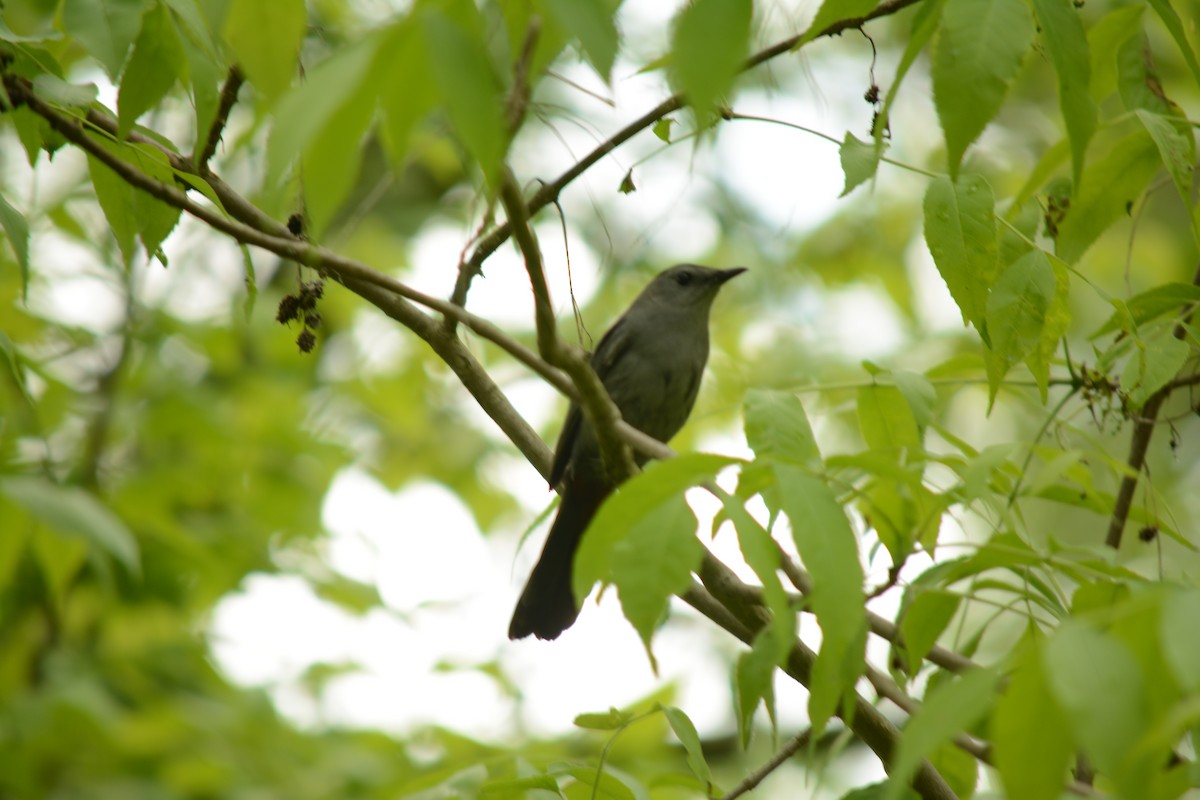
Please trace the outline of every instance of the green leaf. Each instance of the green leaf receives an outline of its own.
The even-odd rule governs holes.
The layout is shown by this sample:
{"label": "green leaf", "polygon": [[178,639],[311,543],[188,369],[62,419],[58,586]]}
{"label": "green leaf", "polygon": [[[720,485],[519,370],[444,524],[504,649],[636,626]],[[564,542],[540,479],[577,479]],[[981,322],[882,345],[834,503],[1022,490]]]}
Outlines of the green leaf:
{"label": "green leaf", "polygon": [[109,77],[115,82],[141,26],[142,15],[151,0],[64,0],[62,7],[62,22],[65,32],[75,39],[102,65]]}
{"label": "green leaf", "polygon": [[1100,771],[1113,775],[1118,773],[1125,756],[1133,750],[1147,723],[1143,678],[1136,660],[1126,647],[1114,638],[1075,621],[1067,620],[1062,625],[1045,647],[1043,666],[1047,682],[1058,704],[1063,710],[1075,740],[1080,743]]}
{"label": "green leaf", "polygon": [[971,174],[953,183],[948,178],[940,177],[932,180],[924,198],[925,238],[938,270],[963,315],[964,323],[973,323],[986,343],[989,339],[986,315],[989,289],[997,274],[997,240],[992,189],[981,175]]}
{"label": "green leaf", "polygon": [[1130,393],[1130,400],[1140,408],[1154,393],[1177,375],[1191,354],[1191,348],[1184,342],[1178,339],[1168,330],[1145,342],[1128,362],[1121,378],[1121,387]]}
{"label": "green leaf", "polygon": [[1090,55],[1087,41],[1078,8],[1069,0],[1034,0],[1033,4],[1045,46],[1058,76],[1060,104],[1072,148],[1074,183],[1079,183],[1084,164],[1087,147],[1096,129],[1097,112],[1089,93],[1090,81]]}
{"label": "green leaf", "polygon": [[687,755],[687,763],[693,774],[707,786],[711,786],[713,782],[710,769],[705,759],[701,742],[697,730],[688,716],[680,709],[673,707],[664,707],[664,713],[674,733],[684,748]]}
{"label": "green leaf", "polygon": [[1023,0],[947,0],[942,13],[942,23],[933,58],[933,80],[934,98],[947,146],[947,155],[951,177],[956,176],[965,150],[979,135],[999,110],[1032,42],[1035,28],[1027,5]]}
{"label": "green leaf", "polygon": [[628,528],[625,538],[613,545],[609,563],[612,583],[616,586],[624,614],[637,631],[653,664],[651,641],[654,632],[666,613],[671,596],[688,588],[692,583],[691,575],[706,551],[696,537],[697,520],[682,495],[676,495],[641,517]]}
{"label": "green leaf", "polygon": [[873,142],[862,142],[848,131],[839,149],[839,156],[845,179],[844,188],[840,196],[844,197],[860,184],[875,177],[882,154],[880,146]]}
{"label": "green leaf", "polygon": [[326,117],[324,125],[304,149],[302,157],[305,206],[314,236],[320,239],[342,206],[358,178],[362,153],[362,145],[376,108],[376,81],[371,71],[354,72],[373,61],[375,39],[368,38],[356,45],[340,50],[339,55],[354,63],[341,71],[344,80],[339,89],[341,101],[334,113]]}
{"label": "green leaf", "polygon": [[892,379],[906,401],[919,428],[923,431],[933,420],[933,407],[937,398],[934,386],[926,376],[918,373],[902,370],[898,370],[891,373]]}
{"label": "green leaf", "polygon": [[653,134],[662,141],[666,143],[671,143],[670,134],[671,128],[675,123],[674,119],[666,118],[657,120],[652,129]]}
{"label": "green leaf", "polygon": [[570,766],[566,768],[565,772],[573,777],[581,784],[590,789],[586,796],[600,800],[638,800],[638,796],[622,779],[615,770],[610,769],[598,772],[594,766]]}
{"label": "green leaf", "polygon": [[377,65],[370,72],[380,82],[380,102],[384,117],[382,129],[384,143],[395,167],[402,168],[408,155],[413,129],[440,104],[436,87],[427,77],[429,58],[418,27],[407,20],[386,32],[384,41],[379,49]]}
{"label": "green leaf", "polygon": [[1033,250],[1006,268],[997,281],[988,300],[988,317],[992,340],[992,349],[1010,363],[1022,359],[1040,343],[1046,323],[1046,317],[1056,293],[1055,272],[1046,254],[1040,250]]}
{"label": "green leaf", "polygon": [[[283,181],[288,166],[305,151],[318,155],[317,144],[328,127],[342,132],[347,128],[336,119],[349,105],[352,114],[357,117],[362,115],[363,87],[371,81],[373,64],[380,42],[371,36],[354,45],[344,48],[309,71],[304,82],[293,88],[278,103],[270,138],[265,181],[268,186],[277,185]],[[336,131],[331,137],[338,138]]]}
{"label": "green leaf", "polygon": [[750,650],[740,655],[735,668],[734,682],[736,707],[740,742],[743,748],[748,744],[752,728],[753,717],[759,705],[765,701],[772,722],[775,716],[773,681],[777,664],[778,641],[774,637],[771,628],[765,628],[756,638]]}
{"label": "green leaf", "polygon": [[1200,691],[1200,638],[1195,635],[1197,622],[1200,618],[1200,591],[1195,588],[1174,590],[1165,598],[1162,609],[1160,634],[1164,657],[1174,677],[1183,688],[1194,694]]}
{"label": "green leaf", "polygon": [[862,17],[874,10],[877,4],[877,0],[824,0],[821,6],[797,47],[813,39],[832,24],[841,20]]}
{"label": "green leaf", "polygon": [[958,594],[933,590],[926,587],[912,586],[909,591],[915,593],[903,613],[900,628],[909,657],[909,670],[914,676],[920,668],[923,660],[932,648],[958,610],[960,599]]}
{"label": "green leaf", "polygon": [[0,492],[56,533],[66,536],[78,537],[97,549],[115,558],[130,572],[136,574],[140,573],[140,562],[137,542],[121,520],[94,496],[79,488],[61,486],[41,478],[25,477],[9,477],[0,482]]}
{"label": "green leaf", "polygon": [[267,99],[274,99],[284,92],[298,75],[299,55],[307,24],[307,15],[304,0],[231,0],[224,27],[224,36],[246,77]]}
{"label": "green leaf", "polygon": [[98,90],[95,84],[91,83],[80,85],[69,83],[50,73],[44,73],[36,76],[32,82],[33,91],[38,97],[58,105],[74,107],[86,107],[96,100],[98,95]]}
{"label": "green leaf", "polygon": [[873,132],[877,146],[882,144],[890,116],[890,111],[906,74],[939,27],[942,10],[947,0],[926,0],[919,4],[912,25],[912,32],[906,41],[904,51],[897,66]]}
{"label": "green leaf", "polygon": [[991,721],[991,733],[994,746],[995,762],[1008,797],[1032,800],[1060,800],[1067,777],[1067,767],[1073,749],[1070,731],[1053,695],[1041,662],[1041,647],[1032,642],[1030,646],[1018,661],[1007,686],[997,703]]}
{"label": "green leaf", "polygon": [[1179,312],[1182,308],[1190,304],[1200,302],[1200,286],[1178,282],[1169,282],[1155,287],[1132,297],[1098,329],[1089,338],[1094,339],[1109,333],[1119,330],[1132,334],[1139,327],[1166,314]]}
{"label": "green leaf", "polygon": [[[135,237],[140,237],[148,257],[152,257],[178,222],[181,211],[128,184],[105,164],[89,155],[89,172],[98,201],[107,219],[124,257],[126,265],[130,264],[136,252]],[[165,155],[158,148],[148,144],[117,145],[98,137],[97,142],[110,152],[127,162],[149,177],[169,185],[174,183],[174,174]]]}
{"label": "green leaf", "polygon": [[864,440],[869,450],[898,456],[902,450],[920,451],[922,444],[921,436],[914,414],[898,387],[879,384],[871,384],[857,389],[857,408],[859,425]]}
{"label": "green leaf", "polygon": [[[1069,303],[1070,279],[1067,265],[1055,256],[1046,256],[1053,271],[1055,285],[1052,297],[1043,314],[1044,320],[1041,333],[1037,343],[1025,360],[1038,385],[1040,397],[1043,403],[1047,402],[1051,361],[1056,353],[1061,339],[1068,329],[1071,319]],[[1045,254],[1042,250],[1031,251],[1025,257],[1034,252]]]}
{"label": "green leaf", "polygon": [[605,83],[610,83],[612,67],[618,50],[618,33],[614,19],[615,8],[606,0],[540,0],[554,20],[579,41],[588,60]]}
{"label": "green leaf", "polygon": [[753,7],[751,0],[696,0],[684,6],[675,21],[672,45],[671,74],[701,123],[710,120],[718,105],[730,92],[747,56]]}
{"label": "green leaf", "polygon": [[771,613],[770,623],[758,635],[754,644],[757,658],[761,658],[764,665],[769,661],[772,668],[784,662],[792,647],[796,633],[796,617],[779,577],[780,557],[778,548],[771,536],[746,510],[738,499],[728,496],[722,496],[724,512],[734,524],[743,556],[760,580],[766,604]]}
{"label": "green leaf", "polygon": [[809,715],[814,728],[819,729],[836,711],[846,692],[850,690],[865,668],[864,656],[867,630],[862,568],[858,556],[857,539],[830,488],[823,482],[794,467],[778,464],[774,468],[781,491],[783,509],[789,518],[797,549],[812,578],[810,604],[822,631],[822,643],[813,670],[809,702]]}
{"label": "green leaf", "polygon": [[1105,230],[1130,208],[1159,168],[1161,160],[1153,141],[1142,129],[1117,142],[1105,156],[1090,163],[1085,169],[1081,183],[1072,197],[1070,208],[1059,228],[1056,246],[1056,254],[1069,264],[1075,263]]}
{"label": "green leaf", "polygon": [[737,460],[728,457],[699,453],[686,453],[665,461],[650,462],[642,473],[625,482],[603,503],[582,539],[575,557],[572,589],[576,597],[586,597],[596,581],[609,580],[610,561],[618,544],[630,536],[630,531],[643,519],[688,488],[715,477],[717,471]]}
{"label": "green leaf", "polygon": [[998,671],[991,669],[977,669],[966,672],[956,679],[942,684],[928,693],[921,707],[912,717],[904,729],[891,767],[888,791],[885,798],[900,798],[902,789],[910,782],[922,759],[930,755],[941,745],[982,719],[992,706],[1001,677]]}
{"label": "green leaf", "polygon": [[611,707],[606,713],[585,713],[577,715],[572,722],[577,727],[590,730],[617,730],[629,723],[633,718],[634,714]]}
{"label": "green leaf", "polygon": [[139,116],[159,103],[175,83],[184,67],[185,57],[168,12],[164,6],[156,5],[144,15],[141,31],[135,43],[133,53],[125,70],[118,98],[118,137],[124,139]]}
{"label": "green leaf", "polygon": [[1200,83],[1200,63],[1189,42],[1183,22],[1168,0],[1149,0],[1149,4],[1160,18],[1176,43],[1191,71],[1194,82]]}
{"label": "green leaf", "polygon": [[[1186,206],[1191,205],[1191,192],[1193,181],[1193,163],[1195,159],[1195,146],[1190,134],[1184,135],[1169,118],[1144,109],[1137,109],[1135,113],[1155,143],[1163,163],[1176,186],[1181,198]],[[1193,232],[1200,243],[1200,235],[1196,234],[1196,227],[1193,223]]]}
{"label": "green leaf", "polygon": [[29,228],[24,216],[13,207],[1,193],[0,195],[0,225],[4,230],[13,251],[21,268],[22,293],[24,297],[28,291],[29,271],[29,259],[28,255],[29,237]]}
{"label": "green leaf", "polygon": [[747,442],[759,458],[769,458],[788,463],[802,465],[820,462],[820,456],[811,427],[801,403],[795,395],[787,392],[752,389],[746,393],[744,416],[744,426]]}
{"label": "green leaf", "polygon": [[189,21],[191,16],[199,12],[193,11],[189,14],[180,13],[177,9],[187,7],[191,0],[167,0],[176,11],[177,17],[172,17],[172,23],[178,18],[183,24],[176,27],[176,36],[187,63],[187,77],[195,110],[195,133],[197,141],[202,142],[206,139],[219,107],[219,83],[226,66],[218,57],[207,28],[199,21]]}
{"label": "green leaf", "polygon": [[421,25],[432,75],[455,129],[469,153],[474,157],[486,178],[491,182],[496,179],[507,147],[506,127],[503,116],[503,99],[500,83],[486,56],[487,46],[480,29],[477,10],[474,4],[466,4],[466,10],[457,19],[437,8],[428,8],[422,16]]}
{"label": "green leaf", "polygon": [[1114,55],[1129,38],[1142,33],[1141,17],[1146,7],[1141,3],[1112,9],[1090,28],[1087,34],[1090,54],[1091,96],[1095,102],[1104,100],[1116,89],[1117,79],[1116,62]]}

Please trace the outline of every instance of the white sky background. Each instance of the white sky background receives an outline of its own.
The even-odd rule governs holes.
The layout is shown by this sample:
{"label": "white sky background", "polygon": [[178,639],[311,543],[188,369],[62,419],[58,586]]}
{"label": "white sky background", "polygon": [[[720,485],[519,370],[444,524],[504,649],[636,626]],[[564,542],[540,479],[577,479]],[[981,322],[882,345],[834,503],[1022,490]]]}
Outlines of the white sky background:
{"label": "white sky background", "polygon": [[[429,722],[500,742],[519,730],[551,734],[569,729],[574,715],[630,703],[670,681],[679,685],[678,701],[704,736],[728,733],[734,727],[727,669],[712,642],[721,638],[680,604],[654,643],[661,674],[655,677],[635,632],[622,620],[614,591],[598,607],[588,602],[577,624],[554,643],[506,641],[509,615],[548,527],[544,524],[517,554],[518,534],[551,500],[543,481],[514,452],[510,463],[489,465],[495,479],[524,500],[528,517],[509,531],[484,537],[456,496],[432,483],[415,483],[392,495],[359,468],[346,466],[325,499],[323,522],[331,532],[327,555],[334,570],[377,585],[388,608],[357,618],[317,598],[301,578],[259,575],[218,606],[213,622],[217,659],[233,680],[270,687],[282,711],[305,723],[340,722],[402,732]],[[800,132],[760,122],[722,125],[717,144],[694,155],[689,145],[679,146],[636,169],[638,190],[611,207],[642,240],[614,243],[612,253],[594,253],[575,237],[570,241],[575,291],[583,304],[606,265],[626,252],[662,254],[664,265],[700,257],[715,244],[718,231],[704,208],[705,170],[718,171],[765,220],[764,238],[813,226],[837,211],[843,181],[836,145]],[[848,129],[865,138],[871,108],[861,99],[870,49],[852,62],[808,61],[812,78],[798,91],[739,95],[737,111],[788,120],[841,138]],[[902,337],[901,323],[887,298],[873,289],[856,288],[823,295],[811,324],[823,332],[823,345],[861,358],[893,351]],[[193,273],[182,292],[177,274],[150,268],[144,278],[149,296],[170,294],[172,311],[193,318],[228,312],[228,298],[204,286],[237,284],[242,261],[235,247],[205,237],[210,272]],[[641,64],[618,62],[611,92],[581,65],[569,77],[616,100],[615,111],[584,97],[579,104],[605,137],[667,96],[660,74],[635,75]],[[502,325],[528,325],[532,307],[527,283],[510,247],[488,260],[487,279],[475,282],[470,308]],[[468,230],[444,224],[432,226],[411,244],[407,282],[436,296],[445,296]],[[54,294],[44,299],[60,319],[110,329],[122,313],[117,298],[73,266],[72,280],[53,280]],[[647,131],[644,149],[622,148],[566,190],[563,199],[569,220],[593,214],[592,196],[610,194],[639,154],[658,143]],[[930,325],[952,328],[962,323],[924,249],[902,256],[920,291]],[[512,399],[536,427],[561,408],[553,391],[534,379],[514,384]],[[523,148],[518,175],[555,175],[574,160],[559,141],[547,134],[544,148]],[[622,12],[624,31],[663,31],[674,4],[629,1]],[[300,688],[299,676],[313,664],[355,662],[361,670],[333,680],[324,696],[316,702]],[[523,717],[495,683],[476,670],[438,670],[438,665],[469,666],[498,659],[521,684]],[[930,102],[914,70],[893,118],[924,117],[909,130],[930,124]],[[778,682],[781,732],[802,728],[806,696],[790,681]],[[373,357],[385,364],[402,341],[365,313],[355,341],[380,343]],[[186,220],[167,242],[166,253],[185,253],[204,232]],[[561,231],[556,215],[543,214],[538,229],[552,263]],[[558,127],[577,156],[593,148],[597,138],[569,124]],[[747,455],[740,430],[703,444],[709,451]],[[880,187],[860,187],[852,200],[871,203],[870,193],[910,179],[887,166]],[[550,271],[551,291],[561,313],[569,308],[564,269]],[[711,499],[697,493],[693,501],[704,531],[713,512]],[[39,263],[86,264],[90,256],[59,252]],[[736,552],[732,535],[720,535],[714,549],[724,558]],[[770,7],[766,13],[792,15],[799,31],[807,14]],[[71,169],[71,153],[56,156],[56,169]],[[894,65],[881,62],[875,71],[883,81]],[[648,53],[660,52],[664,42],[642,42]],[[608,321],[588,320],[597,336]],[[53,191],[53,181],[41,178],[40,191]],[[767,329],[746,333],[752,338],[772,335]],[[712,323],[721,325],[719,302]]]}

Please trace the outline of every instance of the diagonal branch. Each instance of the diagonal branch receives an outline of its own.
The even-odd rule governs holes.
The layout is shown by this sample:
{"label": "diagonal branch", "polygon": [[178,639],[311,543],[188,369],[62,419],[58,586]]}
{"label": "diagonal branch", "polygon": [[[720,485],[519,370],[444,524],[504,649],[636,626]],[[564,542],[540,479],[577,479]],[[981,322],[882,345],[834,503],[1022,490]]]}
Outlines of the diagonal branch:
{"label": "diagonal branch", "polygon": [[[748,604],[744,601],[744,590],[748,587],[726,566],[706,551],[699,572],[701,581],[710,594],[737,619],[740,625],[737,629],[725,628],[747,644],[752,644],[755,635],[768,623],[768,612],[760,606]],[[880,759],[887,770],[891,770],[900,734],[898,729],[872,704],[855,691],[853,712],[842,717],[845,723]],[[927,800],[955,800],[956,796],[936,769],[926,760],[922,760],[913,778],[913,787]],[[797,639],[787,660],[781,667],[784,672],[806,687],[811,684],[811,675],[816,656],[812,650]],[[688,590],[682,598],[691,605],[695,590]]]}
{"label": "diagonal branch", "polygon": [[579,397],[580,407],[593,429],[605,466],[614,482],[619,482],[638,472],[630,448],[616,433],[617,424],[622,420],[621,414],[581,349],[563,344],[558,337],[553,309],[545,277],[541,253],[534,234],[528,223],[528,214],[524,199],[512,174],[505,169],[499,195],[514,229],[514,237],[523,256],[533,289],[539,353],[546,362],[563,370],[570,376]]}

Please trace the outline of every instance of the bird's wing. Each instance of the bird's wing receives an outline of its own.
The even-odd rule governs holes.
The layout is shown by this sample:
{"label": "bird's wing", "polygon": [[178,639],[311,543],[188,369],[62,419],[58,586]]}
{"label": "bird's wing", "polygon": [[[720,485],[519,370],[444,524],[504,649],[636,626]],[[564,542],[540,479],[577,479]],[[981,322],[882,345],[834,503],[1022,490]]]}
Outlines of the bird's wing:
{"label": "bird's wing", "polygon": [[[632,339],[627,333],[624,315],[606,332],[599,342],[591,358],[591,365],[602,382],[627,350]],[[565,422],[556,445],[554,459],[550,475],[550,485],[556,488],[564,476],[583,420],[583,415],[578,405],[573,402],[569,408]]]}

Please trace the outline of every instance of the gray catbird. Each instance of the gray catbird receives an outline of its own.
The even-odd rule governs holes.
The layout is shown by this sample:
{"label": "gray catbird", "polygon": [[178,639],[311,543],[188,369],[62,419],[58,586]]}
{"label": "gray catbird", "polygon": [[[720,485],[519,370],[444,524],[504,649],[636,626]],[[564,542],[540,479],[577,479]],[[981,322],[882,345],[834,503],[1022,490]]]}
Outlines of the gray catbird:
{"label": "gray catbird", "polygon": [[[680,430],[692,409],[709,352],[708,320],[712,302],[723,284],[746,270],[742,267],[719,270],[684,263],[662,272],[645,288],[622,317],[603,335],[590,362],[627,424],[665,443]],[[541,639],[555,639],[576,621],[579,610],[571,589],[573,558],[585,528],[615,485],[607,476],[593,431],[578,406],[572,403],[557,444],[550,477],[551,485],[560,489],[561,504],[544,547],[514,611],[508,634],[511,640],[534,634]],[[646,456],[635,453],[635,461],[641,466]]]}

